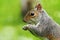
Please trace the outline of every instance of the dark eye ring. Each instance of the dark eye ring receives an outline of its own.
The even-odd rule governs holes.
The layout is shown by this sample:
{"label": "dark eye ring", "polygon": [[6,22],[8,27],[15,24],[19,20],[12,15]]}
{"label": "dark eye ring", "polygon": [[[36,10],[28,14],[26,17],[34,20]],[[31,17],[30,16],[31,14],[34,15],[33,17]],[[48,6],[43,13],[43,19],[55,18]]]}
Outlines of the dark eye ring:
{"label": "dark eye ring", "polygon": [[34,16],[34,13],[31,13],[31,16]]}

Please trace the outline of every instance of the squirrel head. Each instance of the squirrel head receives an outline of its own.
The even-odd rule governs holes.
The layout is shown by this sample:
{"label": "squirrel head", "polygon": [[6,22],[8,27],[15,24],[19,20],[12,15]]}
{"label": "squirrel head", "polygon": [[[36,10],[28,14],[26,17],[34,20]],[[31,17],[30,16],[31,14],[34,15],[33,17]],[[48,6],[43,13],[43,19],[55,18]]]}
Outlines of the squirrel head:
{"label": "squirrel head", "polygon": [[39,22],[41,15],[42,10],[41,12],[42,9],[40,4],[38,4],[35,8],[27,12],[27,13],[24,18],[24,21],[28,23],[30,23],[37,24],[35,23]]}

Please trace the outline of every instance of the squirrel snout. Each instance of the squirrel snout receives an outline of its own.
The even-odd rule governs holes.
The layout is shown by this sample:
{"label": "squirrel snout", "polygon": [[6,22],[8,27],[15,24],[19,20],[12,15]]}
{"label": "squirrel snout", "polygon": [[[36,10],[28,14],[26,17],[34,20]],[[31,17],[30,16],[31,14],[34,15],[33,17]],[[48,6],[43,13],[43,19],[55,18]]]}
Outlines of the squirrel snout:
{"label": "squirrel snout", "polygon": [[26,22],[26,19],[23,19],[24,22]]}
{"label": "squirrel snout", "polygon": [[27,22],[25,20],[22,21]]}
{"label": "squirrel snout", "polygon": [[26,22],[30,19],[28,17],[24,17],[23,21]]}

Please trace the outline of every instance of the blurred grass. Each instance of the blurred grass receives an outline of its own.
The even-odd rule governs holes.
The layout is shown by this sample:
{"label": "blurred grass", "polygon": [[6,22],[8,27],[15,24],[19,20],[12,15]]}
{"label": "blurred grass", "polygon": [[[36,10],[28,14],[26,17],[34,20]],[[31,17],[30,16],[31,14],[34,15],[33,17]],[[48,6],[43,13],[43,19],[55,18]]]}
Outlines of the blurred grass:
{"label": "blurred grass", "polygon": [[[41,40],[39,39],[34,36],[28,31],[26,31],[22,30],[23,25],[25,25],[25,22],[24,24],[23,19],[21,15],[21,5],[20,0],[0,0],[0,40]],[[51,16],[56,22],[60,24],[60,0],[41,0],[42,7],[48,12],[49,16]]]}

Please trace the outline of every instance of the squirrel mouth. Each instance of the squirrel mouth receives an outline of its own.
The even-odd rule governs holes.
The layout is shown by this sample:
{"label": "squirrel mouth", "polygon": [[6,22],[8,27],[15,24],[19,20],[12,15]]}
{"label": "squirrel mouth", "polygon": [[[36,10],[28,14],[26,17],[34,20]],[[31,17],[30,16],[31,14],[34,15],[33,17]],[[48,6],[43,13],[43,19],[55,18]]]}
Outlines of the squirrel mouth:
{"label": "squirrel mouth", "polygon": [[31,24],[36,24],[36,22],[32,20],[28,21],[22,20],[26,23]]}

